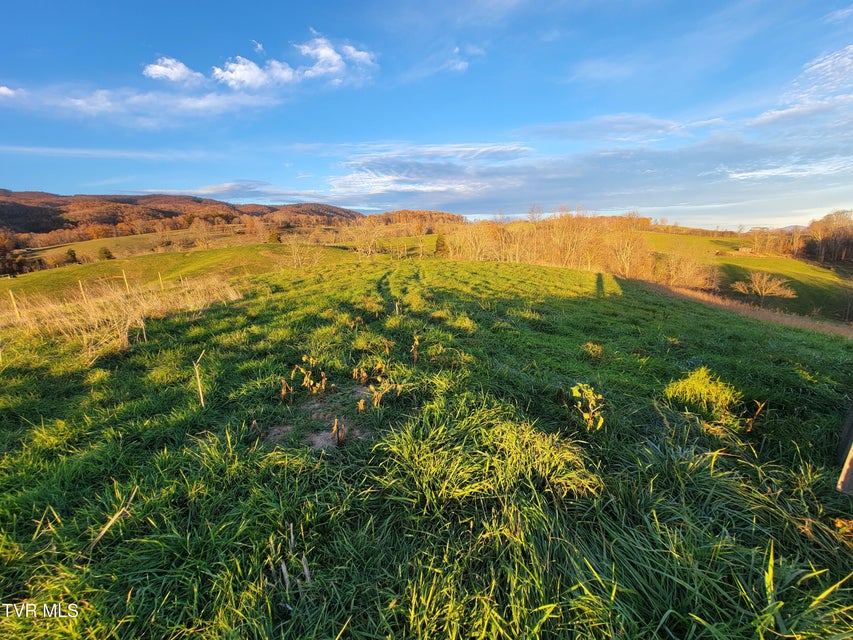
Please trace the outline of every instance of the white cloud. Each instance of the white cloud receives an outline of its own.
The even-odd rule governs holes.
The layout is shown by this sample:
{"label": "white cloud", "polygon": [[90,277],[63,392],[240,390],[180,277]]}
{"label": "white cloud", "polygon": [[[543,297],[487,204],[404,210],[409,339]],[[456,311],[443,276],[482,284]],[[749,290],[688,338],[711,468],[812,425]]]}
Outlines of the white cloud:
{"label": "white cloud", "polygon": [[346,43],[337,48],[329,39],[317,34],[312,40],[294,46],[301,55],[313,59],[314,63],[308,66],[300,66],[296,71],[299,78],[307,80],[316,79],[324,79],[335,85],[360,82],[365,79],[376,65],[376,56],[372,52],[359,49]]}
{"label": "white cloud", "polygon": [[423,195],[430,194],[457,197],[471,197],[488,189],[489,183],[462,176],[441,178],[426,172],[421,175],[409,175],[388,173],[382,174],[367,171],[350,173],[330,180],[331,187],[330,195],[337,199],[365,198],[390,194],[395,196],[417,194]]}
{"label": "white cloud", "polygon": [[445,70],[459,72],[463,72],[467,70],[469,65],[469,62],[461,57],[459,47],[456,47],[453,51],[452,55],[445,64],[441,70]]}
{"label": "white cloud", "polygon": [[375,66],[375,55],[368,51],[358,49],[350,45],[342,45],[339,50],[330,40],[322,36],[318,36],[305,43],[295,45],[296,50],[302,55],[313,60],[312,64],[295,68],[286,62],[271,59],[262,67],[253,61],[240,56],[228,60],[223,67],[214,67],[212,73],[214,79],[236,91],[254,91],[270,87],[296,84],[307,80],[324,79],[334,84],[341,84],[349,80],[360,80],[371,67]]}
{"label": "white cloud", "polygon": [[194,112],[209,115],[225,113],[247,108],[253,108],[278,104],[278,100],[272,97],[241,93],[234,93],[226,94],[213,92],[202,95],[162,97],[162,103],[170,105],[179,112]]}
{"label": "white cloud", "polygon": [[253,39],[249,41],[253,44],[253,48],[256,54],[263,54],[265,51],[263,44]]}
{"label": "white cloud", "polygon": [[342,74],[346,68],[346,64],[341,56],[327,39],[323,37],[317,37],[308,42],[296,46],[297,50],[304,56],[315,59],[315,63],[311,66],[300,70],[302,76],[306,78],[312,78],[326,76],[337,76]]}
{"label": "white cloud", "polygon": [[521,184],[506,169],[533,151],[528,147],[515,143],[484,143],[421,145],[401,143],[383,144],[350,147],[350,157],[340,164],[349,172],[329,179],[329,197],[335,201],[359,199],[369,203],[371,198],[423,198],[437,206],[450,201],[471,200],[498,186],[497,174],[503,175],[499,188],[506,189]]}
{"label": "white cloud", "polygon": [[[248,108],[266,107],[282,103],[284,87],[291,89],[303,83],[324,82],[328,87],[363,82],[376,66],[376,56],[371,52],[349,44],[337,45],[315,32],[314,38],[296,47],[296,51],[310,59],[310,64],[295,67],[282,60],[270,59],[261,64],[242,56],[231,57],[221,66],[213,66],[209,78],[175,58],[163,56],[143,67],[142,74],[147,78],[165,81],[171,89],[160,91],[143,91],[133,88],[101,88],[89,91],[69,86],[49,86],[26,91],[0,85],[0,102],[5,108],[14,107],[45,114],[110,118],[114,122],[135,127],[160,128],[186,124],[193,117],[218,115]],[[208,91],[215,83],[223,84],[229,91]],[[253,40],[257,53],[263,53],[263,45]],[[18,100],[26,94],[27,101]]]}
{"label": "white cloud", "polygon": [[107,118],[119,124],[152,129],[168,128],[183,125],[199,116],[209,117],[246,109],[264,107],[279,103],[278,99],[270,95],[229,91],[200,93],[172,92],[141,92],[131,89],[101,90],[67,95],[55,90],[45,90],[31,93],[26,105],[28,109],[58,115]]}
{"label": "white cloud", "polygon": [[166,80],[172,82],[186,84],[196,84],[202,82],[204,78],[203,74],[192,70],[182,62],[174,58],[166,57],[159,57],[155,63],[147,65],[143,70],[143,75],[153,79]]}
{"label": "white cloud", "polygon": [[350,45],[342,45],[341,50],[344,57],[359,65],[366,66],[370,66],[375,64],[375,56],[370,52],[356,49],[356,48]]}
{"label": "white cloud", "polygon": [[256,90],[274,83],[291,82],[294,77],[293,70],[285,63],[281,63],[277,61],[270,61],[264,70],[254,62],[238,55],[236,58],[225,63],[224,68],[214,67],[212,73],[213,78],[235,90],[241,90],[245,89]]}

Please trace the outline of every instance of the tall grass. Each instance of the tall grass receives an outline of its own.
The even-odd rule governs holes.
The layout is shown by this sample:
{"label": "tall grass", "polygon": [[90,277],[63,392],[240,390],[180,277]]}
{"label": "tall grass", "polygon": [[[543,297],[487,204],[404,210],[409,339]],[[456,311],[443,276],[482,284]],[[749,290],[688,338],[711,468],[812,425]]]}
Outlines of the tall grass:
{"label": "tall grass", "polygon": [[131,340],[146,341],[146,320],[165,316],[178,311],[200,311],[212,304],[237,300],[241,296],[230,283],[217,278],[181,279],[179,284],[172,285],[169,289],[137,288],[130,290],[127,286],[110,283],[80,284],[80,296],[60,298],[34,294],[18,298],[16,313],[0,315],[0,327],[11,327],[45,339],[60,338],[78,346],[86,360],[93,363],[100,355],[126,349]]}

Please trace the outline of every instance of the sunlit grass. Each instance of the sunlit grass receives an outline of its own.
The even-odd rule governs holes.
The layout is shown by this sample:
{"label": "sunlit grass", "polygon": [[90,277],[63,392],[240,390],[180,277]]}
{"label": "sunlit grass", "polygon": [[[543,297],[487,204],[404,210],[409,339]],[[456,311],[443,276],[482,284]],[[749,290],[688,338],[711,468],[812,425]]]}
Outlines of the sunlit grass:
{"label": "sunlit grass", "polygon": [[[851,499],[834,491],[833,448],[853,383],[851,341],[763,323],[660,294],[609,276],[522,265],[353,257],[342,251],[306,270],[284,265],[240,282],[242,300],[146,316],[146,339],[88,358],[71,337],[46,340],[12,325],[1,332],[4,387],[0,396],[0,590],[5,602],[80,603],[81,616],[59,620],[0,618],[0,634],[11,637],[412,638],[476,637],[503,638],[830,638],[853,634],[850,519]],[[601,428],[588,429],[574,405],[573,387],[593,389],[601,398]],[[336,418],[349,424],[349,435],[339,446],[312,449],[310,436],[330,431]],[[97,537],[137,490],[129,512]],[[196,388],[195,361],[204,393],[203,408]],[[157,271],[146,267],[150,284],[157,285]]]}

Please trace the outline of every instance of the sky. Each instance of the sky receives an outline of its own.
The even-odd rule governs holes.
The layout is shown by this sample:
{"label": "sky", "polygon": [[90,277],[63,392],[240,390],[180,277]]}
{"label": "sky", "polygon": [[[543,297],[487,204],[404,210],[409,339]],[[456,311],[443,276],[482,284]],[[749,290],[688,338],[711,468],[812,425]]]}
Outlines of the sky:
{"label": "sky", "polygon": [[853,208],[853,5],[850,1],[766,0],[684,2],[680,0],[417,0],[271,2],[27,0],[0,7],[5,36],[0,52],[0,188],[69,194],[189,194],[240,203],[324,202],[369,213],[403,208],[444,210],[476,217],[524,215],[533,208],[546,213],[564,208],[608,215],[630,211],[672,223],[709,228],[807,223],[836,209]]}

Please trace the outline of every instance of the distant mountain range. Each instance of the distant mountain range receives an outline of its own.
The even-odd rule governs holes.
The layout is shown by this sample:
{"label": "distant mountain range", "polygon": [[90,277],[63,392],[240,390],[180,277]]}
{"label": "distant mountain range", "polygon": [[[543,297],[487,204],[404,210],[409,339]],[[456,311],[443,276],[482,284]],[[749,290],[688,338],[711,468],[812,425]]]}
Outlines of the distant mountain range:
{"label": "distant mountain range", "polygon": [[162,195],[129,196],[109,195],[82,195],[64,196],[41,192],[15,192],[0,188],[0,226],[17,233],[45,233],[57,230],[96,225],[127,225],[131,227],[160,220],[182,219],[183,225],[195,219],[231,223],[244,216],[272,218],[279,222],[332,224],[364,218],[363,214],[356,211],[319,203],[305,203],[281,205],[262,205],[256,204],[236,205],[212,199],[188,196]]}

